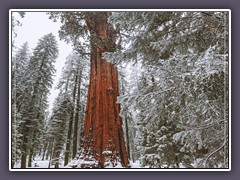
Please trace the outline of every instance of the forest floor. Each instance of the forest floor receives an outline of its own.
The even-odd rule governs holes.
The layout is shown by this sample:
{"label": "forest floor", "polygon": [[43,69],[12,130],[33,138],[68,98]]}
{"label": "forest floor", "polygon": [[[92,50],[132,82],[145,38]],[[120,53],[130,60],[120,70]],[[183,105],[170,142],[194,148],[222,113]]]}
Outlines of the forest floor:
{"label": "forest floor", "polygon": [[[49,160],[42,160],[41,157],[38,157],[34,158],[34,159],[32,163],[32,167],[27,167],[30,168],[49,168]],[[139,161],[134,162],[134,164],[131,160],[130,165],[131,163],[131,168],[141,168],[140,165]],[[15,168],[20,168],[21,165],[19,161],[14,167]],[[61,163],[59,168],[70,168],[68,167],[64,167],[63,164],[63,160],[62,163]],[[50,168],[54,168],[53,164],[52,166],[51,164]]]}

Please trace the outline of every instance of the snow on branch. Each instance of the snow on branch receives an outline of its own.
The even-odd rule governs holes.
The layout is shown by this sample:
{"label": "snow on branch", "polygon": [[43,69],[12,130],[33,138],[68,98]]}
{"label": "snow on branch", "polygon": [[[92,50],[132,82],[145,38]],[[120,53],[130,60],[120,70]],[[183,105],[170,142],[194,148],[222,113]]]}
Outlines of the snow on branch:
{"label": "snow on branch", "polygon": [[220,124],[218,123],[223,122],[226,120],[220,120],[212,123],[206,124],[205,124],[194,126],[188,125],[190,126],[182,126],[181,128],[185,129],[186,130],[199,130],[209,128],[216,124]]}

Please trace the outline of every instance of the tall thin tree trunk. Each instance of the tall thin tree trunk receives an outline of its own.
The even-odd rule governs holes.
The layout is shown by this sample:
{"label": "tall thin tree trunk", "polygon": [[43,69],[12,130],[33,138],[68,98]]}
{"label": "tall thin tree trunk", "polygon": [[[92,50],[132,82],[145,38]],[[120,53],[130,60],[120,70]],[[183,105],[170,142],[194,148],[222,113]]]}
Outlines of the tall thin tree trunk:
{"label": "tall thin tree trunk", "polygon": [[12,160],[11,163],[11,168],[14,168],[15,161]]}
{"label": "tall thin tree trunk", "polygon": [[78,73],[78,81],[77,88],[78,86],[77,92],[76,107],[75,117],[74,128],[73,141],[73,145],[72,158],[74,159],[75,156],[77,152],[78,138],[78,124],[79,120],[80,104],[80,93],[81,79],[82,73],[81,69]]}
{"label": "tall thin tree trunk", "polygon": [[11,151],[12,149],[11,156],[12,154],[11,161],[11,168],[13,168],[15,163],[17,159],[17,137],[16,122],[16,105],[14,101],[14,105],[12,109],[13,109],[12,112],[13,112],[12,117],[13,117],[12,120],[12,127],[11,125],[12,131],[12,139],[11,146],[12,144]]}
{"label": "tall thin tree trunk", "polygon": [[[115,166],[118,161],[125,167],[128,165],[128,159],[124,141],[124,138],[122,126],[122,121],[119,115],[120,109],[120,105],[116,103],[119,94],[118,83],[118,75],[117,68],[111,63],[102,58],[102,52],[112,51],[116,47],[115,40],[115,36],[116,34],[112,27],[107,21],[107,13],[103,12],[98,12],[93,16],[89,16],[86,20],[89,30],[95,34],[92,34],[91,51],[91,66],[90,81],[87,104],[85,121],[84,124],[84,138],[83,151],[82,153],[83,159],[98,161],[103,168],[108,163],[114,163],[111,165]],[[97,41],[94,41],[95,36],[97,36]],[[89,158],[91,154],[92,159]]]}
{"label": "tall thin tree trunk", "polygon": [[28,140],[26,136],[24,136],[23,141],[23,143],[21,153],[21,168],[26,168],[27,153],[27,144]]}
{"label": "tall thin tree trunk", "polygon": [[48,160],[51,155],[52,149],[52,143],[50,140],[48,143],[47,153],[45,159],[46,160]]}
{"label": "tall thin tree trunk", "polygon": [[29,148],[30,149],[28,159],[28,167],[32,167],[32,162],[34,151],[35,140],[36,136],[36,132],[33,132],[32,144],[31,145]]}
{"label": "tall thin tree trunk", "polygon": [[33,147],[30,148],[30,153],[28,159],[28,167],[32,167],[32,163],[33,153]]}
{"label": "tall thin tree trunk", "polygon": [[[125,107],[126,108],[124,114],[125,125],[126,139],[127,151],[129,159],[130,159],[131,155],[130,148],[130,144],[129,133],[128,122],[127,115],[128,109],[129,108]],[[121,82],[122,80],[121,87],[122,85],[121,90],[123,95],[125,95],[125,91],[123,83],[123,77],[121,77]]]}
{"label": "tall thin tree trunk", "polygon": [[48,168],[52,167],[51,166],[53,154],[54,152],[53,153],[54,147],[54,141],[52,141],[51,143],[50,141],[49,149],[49,153],[50,151],[49,156],[50,156]]}
{"label": "tall thin tree trunk", "polygon": [[75,109],[75,99],[76,95],[77,83],[77,75],[76,73],[75,78],[73,93],[73,105],[71,114],[69,124],[67,138],[66,149],[65,153],[64,166],[66,166],[68,164],[69,160],[70,147],[72,134],[73,124],[74,115]]}
{"label": "tall thin tree trunk", "polygon": [[55,158],[56,162],[55,160],[55,166],[53,167],[58,168],[59,168],[59,164],[60,152],[59,151],[55,153],[57,154],[55,155],[56,159]]}
{"label": "tall thin tree trunk", "polygon": [[47,150],[48,142],[45,142],[44,145],[43,149],[42,162],[45,158],[45,155]]}
{"label": "tall thin tree trunk", "polygon": [[39,158],[42,154],[42,149],[43,151],[42,146],[41,144],[39,150],[38,154]]}
{"label": "tall thin tree trunk", "polygon": [[[36,135],[37,135],[35,130],[34,130],[31,141],[32,141],[30,146],[29,149],[30,149],[28,159],[28,167],[32,167],[32,161],[34,152],[34,148],[36,148],[33,146],[37,145],[35,143],[36,139]],[[37,115],[37,120],[39,117],[39,112]]]}
{"label": "tall thin tree trunk", "polygon": [[127,112],[126,111],[124,116],[126,117],[124,117],[125,121],[126,135],[127,150],[128,155],[129,159],[131,156],[130,147],[129,134],[128,121],[127,116]]}
{"label": "tall thin tree trunk", "polygon": [[23,141],[21,151],[21,168],[26,168],[27,154],[28,149],[29,145],[28,146],[29,141],[29,137],[30,127],[31,122],[28,118],[24,124],[25,129],[23,130],[25,130],[23,136]]}

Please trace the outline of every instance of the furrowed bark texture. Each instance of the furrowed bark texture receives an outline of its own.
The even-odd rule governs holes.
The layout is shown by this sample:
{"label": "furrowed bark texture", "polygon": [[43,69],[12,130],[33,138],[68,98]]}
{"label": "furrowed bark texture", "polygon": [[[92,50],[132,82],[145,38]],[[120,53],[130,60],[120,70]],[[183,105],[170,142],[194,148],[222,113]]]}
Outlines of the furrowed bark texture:
{"label": "furrowed bark texture", "polygon": [[116,46],[115,39],[116,34],[112,26],[107,21],[107,13],[103,12],[99,12],[92,16],[86,17],[86,22],[91,33],[91,38],[94,39],[91,43],[91,65],[90,82],[85,120],[84,125],[84,136],[83,151],[81,155],[85,160],[94,160],[99,162],[101,167],[103,167],[110,163],[114,166],[119,161],[122,165],[126,168],[129,163],[125,146],[124,137],[122,126],[122,120],[119,115],[120,109],[120,105],[116,103],[119,94],[118,83],[118,73],[116,67],[102,58],[102,53],[105,52],[113,51]]}

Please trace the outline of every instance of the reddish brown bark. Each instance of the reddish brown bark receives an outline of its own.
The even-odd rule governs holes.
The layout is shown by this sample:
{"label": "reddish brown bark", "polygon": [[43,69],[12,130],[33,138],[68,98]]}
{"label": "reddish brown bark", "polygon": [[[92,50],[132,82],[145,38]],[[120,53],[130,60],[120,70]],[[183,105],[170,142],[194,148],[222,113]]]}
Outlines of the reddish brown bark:
{"label": "reddish brown bark", "polygon": [[112,51],[116,48],[115,39],[116,33],[111,25],[107,23],[107,13],[103,12],[99,12],[86,18],[87,25],[92,34],[91,51],[91,65],[90,82],[85,120],[84,125],[84,136],[83,151],[80,156],[85,160],[94,160],[100,163],[101,167],[104,167],[108,163],[114,166],[116,162],[120,162],[126,168],[129,163],[126,151],[122,126],[122,120],[119,115],[120,109],[120,105],[116,103],[119,94],[118,83],[118,73],[116,67],[102,58],[102,53],[108,51]]}

